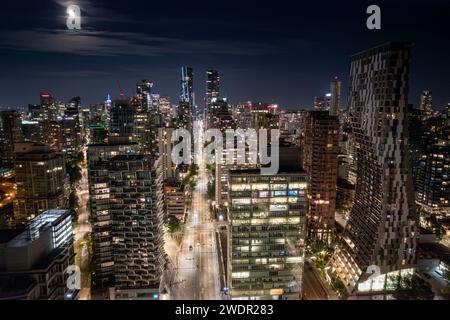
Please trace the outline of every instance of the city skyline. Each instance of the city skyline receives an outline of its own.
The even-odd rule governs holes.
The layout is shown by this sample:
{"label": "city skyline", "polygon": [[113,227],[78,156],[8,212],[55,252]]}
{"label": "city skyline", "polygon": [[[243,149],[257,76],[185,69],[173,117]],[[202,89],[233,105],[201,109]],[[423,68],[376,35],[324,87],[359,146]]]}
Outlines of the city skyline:
{"label": "city skyline", "polygon": [[[411,0],[407,9],[398,3],[344,5],[340,2],[306,4],[298,11],[281,3],[269,7],[260,2],[231,3],[187,3],[172,5],[133,0],[128,4],[88,0],[51,0],[39,5],[30,3],[21,16],[0,30],[0,66],[4,70],[0,83],[5,92],[0,97],[0,300],[163,300],[192,300],[190,307],[179,301],[174,314],[195,311],[218,313],[218,307],[209,309],[207,300],[240,302],[220,302],[225,313],[234,314],[233,307],[246,309],[238,314],[279,315],[280,305],[289,300],[450,300],[450,100],[448,79],[450,48],[442,20],[449,5],[437,0],[430,7],[422,0]],[[2,100],[26,104],[2,109]],[[17,11],[16,3],[7,3],[4,12]]]}
{"label": "city skyline", "polygon": [[[449,5],[441,1],[434,1],[432,8],[423,1],[408,2],[408,10],[402,5],[381,1],[382,30],[368,31],[365,26],[367,2],[363,1],[351,6],[343,6],[325,1],[315,4],[304,4],[297,9],[280,4],[276,7],[253,6],[249,3],[207,6],[201,1],[194,4],[180,4],[171,9],[167,5],[136,2],[136,6],[98,1],[57,1],[31,3],[13,23],[2,19],[0,64],[6,76],[0,78],[3,93],[0,108],[26,107],[30,103],[35,103],[37,95],[42,92],[49,92],[62,100],[69,100],[73,94],[83,97],[83,104],[101,103],[109,93],[116,99],[123,88],[126,96],[133,96],[136,79],[149,79],[155,82],[155,91],[164,96],[169,96],[174,104],[178,103],[179,91],[179,70],[181,66],[193,67],[196,102],[202,108],[206,89],[206,71],[213,68],[221,73],[221,95],[233,102],[260,101],[279,104],[288,109],[311,108],[315,96],[321,96],[329,92],[329,82],[337,75],[345,89],[348,85],[347,73],[348,57],[353,53],[392,40],[407,40],[415,43],[411,77],[410,102],[419,106],[421,91],[432,89],[436,108],[444,107],[450,100],[445,90],[449,85],[448,80],[435,78],[436,74],[450,72],[450,65],[446,58],[450,53],[450,47],[444,35],[449,28],[444,19]],[[71,32],[65,28],[65,6],[69,3],[78,3],[82,10],[82,30]],[[5,3],[1,15],[7,16],[19,10],[15,3]],[[343,89],[341,106],[346,110],[348,93]],[[23,79],[27,79],[27,91],[19,93],[23,87]],[[433,64],[426,63],[433,53]],[[188,23],[190,28],[180,28]]]}
{"label": "city skyline", "polygon": [[[49,94],[40,94],[40,104],[29,106],[28,112],[2,111],[0,130],[3,150],[2,163],[0,233],[7,251],[1,256],[5,266],[0,271],[0,285],[7,290],[7,298],[12,300],[17,289],[21,298],[140,300],[227,300],[231,299],[298,300],[374,299],[378,297],[401,299],[415,297],[447,299],[448,259],[440,255],[438,262],[423,257],[448,251],[449,182],[448,165],[444,160],[450,144],[450,105],[442,112],[433,110],[431,92],[423,92],[421,106],[413,109],[408,102],[411,56],[411,43],[390,42],[352,55],[350,69],[350,110],[340,110],[340,81],[330,80],[331,94],[315,98],[314,110],[290,111],[268,103],[230,105],[225,99],[212,99],[202,114],[195,111],[192,70],[185,66],[180,73],[180,101],[175,113],[163,97],[153,93],[153,81],[143,79],[136,82],[136,95],[85,108],[77,97],[60,104]],[[18,234],[19,230],[35,223],[48,225],[47,213],[66,208],[72,219],[67,237],[68,259],[75,258],[75,264],[66,266],[79,268],[80,284],[74,289],[67,274],[48,286],[64,287],[53,297],[49,289],[41,288],[40,271],[25,263],[29,257],[48,247],[51,254],[59,252],[59,247],[50,247],[58,238],[36,238],[33,232]],[[243,128],[249,136],[247,142],[224,139],[210,164],[210,146],[216,143],[219,135]],[[25,262],[20,265],[10,264],[15,253]],[[261,143],[270,145],[270,163]],[[193,134],[195,156],[189,151]],[[33,276],[20,276],[22,270],[29,270]],[[276,171],[266,171],[276,162]],[[13,278],[6,277],[6,272],[13,272]],[[422,130],[414,124],[422,121]],[[209,92],[219,92],[217,85]],[[252,132],[259,137],[251,141]],[[271,130],[270,140],[264,135]],[[33,285],[23,289],[31,281]]]}

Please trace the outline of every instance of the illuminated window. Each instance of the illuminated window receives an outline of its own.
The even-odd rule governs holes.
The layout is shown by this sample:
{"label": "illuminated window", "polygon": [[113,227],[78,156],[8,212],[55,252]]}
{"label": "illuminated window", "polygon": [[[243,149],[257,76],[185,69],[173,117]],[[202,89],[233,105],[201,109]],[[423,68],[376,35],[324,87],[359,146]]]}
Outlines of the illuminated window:
{"label": "illuminated window", "polygon": [[249,272],[233,272],[232,274],[232,278],[234,279],[238,279],[249,278],[250,274]]}

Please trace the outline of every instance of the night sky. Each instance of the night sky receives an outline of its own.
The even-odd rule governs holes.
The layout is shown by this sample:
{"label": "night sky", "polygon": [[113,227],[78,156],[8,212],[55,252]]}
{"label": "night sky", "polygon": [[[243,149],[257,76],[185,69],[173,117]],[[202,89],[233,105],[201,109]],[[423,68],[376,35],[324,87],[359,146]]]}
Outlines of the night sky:
{"label": "night sky", "polygon": [[[132,95],[136,82],[141,79],[153,79],[157,93],[170,96],[173,103],[179,101],[179,66],[186,65],[194,68],[194,86],[197,104],[202,105],[205,89],[205,73],[208,68],[217,68],[221,75],[221,95],[233,102],[252,100],[278,103],[285,108],[309,108],[312,104],[314,97],[329,92],[329,82],[335,75],[343,80],[343,95],[346,96],[350,55],[388,41],[414,41],[411,77],[410,102],[417,106],[421,89],[433,89],[435,105],[441,106],[450,102],[450,6],[449,0],[367,1],[330,1],[196,0],[184,1],[158,0],[136,1],[132,0],[112,1],[81,0],[77,1],[36,1],[2,0],[0,12],[0,104],[1,108],[26,106],[30,103],[38,103],[39,92],[50,92],[59,99],[66,100],[74,96],[81,96],[84,104],[102,102],[108,92],[115,98],[119,93],[118,81],[127,95]],[[68,3],[78,4],[82,10],[82,31],[69,31],[66,27],[66,7]],[[378,4],[382,10],[382,30],[369,31],[366,27],[366,7],[371,4]]]}

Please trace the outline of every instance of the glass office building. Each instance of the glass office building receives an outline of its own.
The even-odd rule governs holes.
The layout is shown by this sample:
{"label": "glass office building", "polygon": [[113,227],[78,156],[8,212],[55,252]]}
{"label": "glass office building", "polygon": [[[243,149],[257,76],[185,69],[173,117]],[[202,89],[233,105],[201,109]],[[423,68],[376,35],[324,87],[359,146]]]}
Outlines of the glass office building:
{"label": "glass office building", "polygon": [[305,232],[307,205],[307,175],[298,170],[290,172],[281,172],[274,176],[267,176],[261,175],[259,170],[238,170],[230,171],[229,186],[229,238],[228,279],[231,299],[295,299],[300,297],[302,284],[304,260]]}

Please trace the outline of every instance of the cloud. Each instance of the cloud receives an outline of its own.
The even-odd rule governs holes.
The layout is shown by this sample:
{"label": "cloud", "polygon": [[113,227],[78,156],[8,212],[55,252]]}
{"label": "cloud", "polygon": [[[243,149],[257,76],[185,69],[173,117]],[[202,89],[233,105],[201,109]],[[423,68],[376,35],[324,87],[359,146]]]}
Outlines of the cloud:
{"label": "cloud", "polygon": [[93,78],[110,77],[114,75],[114,73],[112,72],[102,70],[86,69],[79,69],[81,70],[51,71],[44,71],[40,72],[40,76],[42,77],[57,78]]}
{"label": "cloud", "polygon": [[0,48],[14,50],[36,52],[68,53],[78,55],[101,56],[119,56],[123,55],[140,56],[158,56],[175,54],[212,55],[218,54],[229,55],[251,55],[266,54],[273,51],[273,48],[265,44],[241,41],[227,41],[229,42],[206,40],[188,40],[176,38],[158,37],[132,32],[113,32],[86,30],[77,31],[58,29],[36,29],[32,30],[0,30],[1,43]]}
{"label": "cloud", "polygon": [[[179,37],[169,37],[148,33],[155,29],[150,26],[156,24],[159,28],[163,25],[173,25],[174,21],[166,20],[131,18],[124,13],[115,11],[105,7],[105,3],[83,0],[72,1],[68,0],[52,0],[58,8],[58,26],[54,28],[49,26],[29,29],[12,29],[4,28],[0,30],[0,49],[29,52],[56,53],[61,53],[86,56],[147,56],[188,55],[261,55],[271,53],[276,50],[272,45],[263,42],[226,39],[206,36],[202,38],[198,36],[194,39]],[[72,4],[78,4],[82,11],[82,20],[81,24],[82,30],[71,30],[65,29],[65,8]],[[123,31],[117,30],[118,24],[124,25],[134,31]],[[202,22],[203,27],[206,22]]]}
{"label": "cloud", "polygon": [[[124,21],[129,17],[125,15],[109,9],[101,5],[101,3],[87,0],[79,0],[75,1],[67,0],[53,0],[56,4],[63,8],[66,8],[71,5],[78,5],[82,12],[82,17],[91,23],[103,21],[104,22],[111,22]],[[65,17],[66,13],[64,9],[63,12]]]}

